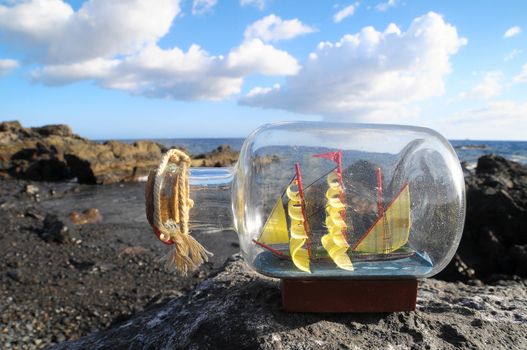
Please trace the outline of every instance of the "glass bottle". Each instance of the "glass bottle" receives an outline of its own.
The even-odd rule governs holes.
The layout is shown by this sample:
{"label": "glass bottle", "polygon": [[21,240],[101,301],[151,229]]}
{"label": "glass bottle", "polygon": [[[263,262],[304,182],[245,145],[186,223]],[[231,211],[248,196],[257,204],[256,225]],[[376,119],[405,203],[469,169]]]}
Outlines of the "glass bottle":
{"label": "glass bottle", "polygon": [[[367,278],[419,278],[433,276],[446,266],[456,251],[462,234],[465,212],[465,191],[463,173],[455,152],[447,140],[435,131],[425,128],[409,126],[314,122],[288,122],[265,125],[248,136],[241,150],[238,162],[232,169],[190,168],[190,191],[195,204],[190,213],[191,222],[199,222],[207,227],[220,230],[232,223],[238,235],[240,250],[246,262],[256,271],[268,276],[286,279],[304,278],[360,279]],[[172,182],[166,181],[164,194],[170,198]],[[168,178],[179,170],[173,166],[166,169]]]}

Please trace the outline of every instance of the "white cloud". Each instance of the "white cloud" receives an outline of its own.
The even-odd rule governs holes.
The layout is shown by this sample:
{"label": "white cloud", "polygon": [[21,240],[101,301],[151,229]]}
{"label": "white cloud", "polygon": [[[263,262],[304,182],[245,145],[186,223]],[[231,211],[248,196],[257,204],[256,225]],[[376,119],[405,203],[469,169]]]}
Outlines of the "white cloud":
{"label": "white cloud", "polygon": [[245,39],[258,38],[268,42],[275,42],[281,40],[291,39],[298,36],[310,33],[315,31],[315,29],[303,24],[299,19],[284,20],[273,14],[271,14],[253,23],[246,28],[244,35]]}
{"label": "white cloud", "polygon": [[527,63],[525,63],[522,68],[522,71],[517,75],[513,77],[513,81],[516,83],[527,83]]}
{"label": "white cloud", "polygon": [[9,44],[27,54],[29,59],[53,64],[74,62],[134,52],[142,47],[155,42],[169,31],[173,19],[180,11],[179,0],[157,0],[154,5],[150,0],[123,0],[119,1],[93,0],[84,2],[79,10],[74,11],[70,5],[61,0],[27,0],[8,6],[0,5],[0,34],[9,39]]}
{"label": "white cloud", "polygon": [[527,103],[520,103],[512,101],[502,100],[504,101],[491,101],[481,107],[475,108],[460,112],[453,116],[438,121],[438,125],[441,125],[441,132],[447,134],[450,138],[459,139],[465,139],[468,135],[477,135],[478,139],[497,140],[511,139],[526,140],[525,130],[527,130]]}
{"label": "white cloud", "polygon": [[336,43],[326,42],[320,43],[316,51],[311,54],[298,74],[287,79],[285,86],[277,86],[272,89],[253,90],[253,93],[240,100],[240,104],[270,108],[276,108],[308,114],[320,114],[330,118],[344,118],[357,121],[381,121],[393,119],[409,111],[411,103],[444,93],[444,78],[451,70],[449,59],[467,40],[459,36],[455,27],[445,22],[440,15],[432,12],[414,19],[408,30],[402,33],[395,24],[390,24],[384,32],[378,32],[372,27],[365,27],[359,33],[346,35]]}
{"label": "white cloud", "polygon": [[377,10],[383,12],[387,10],[391,7],[392,7],[396,6],[397,2],[397,0],[389,0],[386,2],[377,4],[375,7]]}
{"label": "white cloud", "polygon": [[339,23],[344,19],[354,14],[356,7],[356,5],[349,5],[336,13],[333,17],[333,21],[336,23]]}
{"label": "white cloud", "polygon": [[519,49],[514,49],[511,51],[506,55],[505,54],[504,61],[507,62],[512,60],[523,51]]}
{"label": "white cloud", "polygon": [[252,39],[243,43],[237,48],[230,52],[227,59],[227,65],[228,69],[243,75],[248,74],[252,72],[256,72],[267,75],[293,75],[297,73],[300,68],[297,60],[284,51],[279,50],[270,45],[265,44],[259,39]]}
{"label": "white cloud", "polygon": [[72,64],[46,66],[33,74],[34,80],[50,85],[62,85],[81,80],[93,80],[102,87],[121,90],[150,97],[186,100],[221,100],[240,92],[244,77],[249,74],[257,73],[272,75],[295,74],[299,68],[297,61],[287,53],[265,44],[258,39],[245,42],[230,52],[227,57],[210,55],[197,45],[192,45],[186,53],[178,48],[166,50],[152,44],[135,54],[121,59],[98,59]]}
{"label": "white cloud", "polygon": [[243,6],[254,6],[261,10],[262,10],[266,7],[268,0],[240,0],[240,5]]}
{"label": "white cloud", "polygon": [[206,13],[212,10],[217,3],[217,0],[193,0],[192,9],[192,14],[195,15],[201,15]]}
{"label": "white cloud", "polygon": [[484,98],[486,99],[500,95],[503,91],[503,87],[501,82],[503,79],[503,73],[500,71],[492,71],[490,72],[486,72],[484,76],[482,81],[467,92],[463,92],[459,94],[458,98],[462,99],[471,98]]}
{"label": "white cloud", "polygon": [[[147,0],[90,0],[85,2],[78,11],[74,11],[69,5],[60,0],[27,0],[6,5],[0,5],[0,31],[13,47],[27,55],[27,60],[39,66],[32,73],[32,81],[54,86],[68,84],[84,80],[92,81],[102,87],[121,90],[150,97],[186,100],[222,100],[240,92],[245,77],[250,74],[281,75],[295,74],[300,68],[296,59],[284,51],[279,50],[257,38],[248,38],[225,55],[212,56],[198,45],[193,45],[185,52],[179,48],[161,49],[157,43],[169,30],[175,17],[180,11],[179,0],[159,0],[154,2]],[[298,21],[278,21],[269,29],[272,40],[288,38],[308,29]],[[208,12],[217,1],[194,1],[193,13]]]}
{"label": "white cloud", "polygon": [[0,59],[0,77],[9,73],[13,70],[19,67],[19,63],[15,60],[9,59]]}
{"label": "white cloud", "polygon": [[521,29],[519,26],[514,26],[510,28],[504,33],[503,37],[507,39],[507,38],[511,38],[515,36],[520,34],[522,30]]}

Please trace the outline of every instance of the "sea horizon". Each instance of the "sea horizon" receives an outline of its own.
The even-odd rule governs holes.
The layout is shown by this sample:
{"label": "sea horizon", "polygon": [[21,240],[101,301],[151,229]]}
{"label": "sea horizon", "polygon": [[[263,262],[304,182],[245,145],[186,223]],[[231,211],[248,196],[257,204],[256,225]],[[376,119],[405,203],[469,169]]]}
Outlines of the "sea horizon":
{"label": "sea horizon", "polygon": [[[507,159],[518,162],[523,164],[527,164],[527,141],[484,140],[466,139],[461,140],[455,139],[450,139],[449,141],[455,150],[461,162],[466,162],[469,168],[475,166],[479,157],[485,154],[496,154],[502,156]],[[196,155],[210,152],[221,145],[228,145],[233,149],[239,151],[243,144],[245,138],[235,137],[225,137],[203,138],[191,137],[193,138],[148,138],[126,139],[114,139],[114,140],[127,143],[132,143],[138,141],[145,140],[157,142],[169,148],[177,146],[184,148],[190,155]],[[96,140],[98,142],[104,142],[110,139]]]}

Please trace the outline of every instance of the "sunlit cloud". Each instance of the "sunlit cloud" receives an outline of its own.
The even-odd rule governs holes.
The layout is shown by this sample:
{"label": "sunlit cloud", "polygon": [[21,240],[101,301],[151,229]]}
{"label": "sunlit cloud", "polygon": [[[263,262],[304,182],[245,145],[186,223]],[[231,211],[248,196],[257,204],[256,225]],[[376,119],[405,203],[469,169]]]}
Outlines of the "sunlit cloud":
{"label": "sunlit cloud", "polygon": [[527,83],[527,63],[525,63],[522,68],[522,71],[517,75],[513,77],[513,81],[516,83]]}
{"label": "sunlit cloud", "polygon": [[356,8],[359,4],[353,4],[344,8],[339,11],[333,16],[333,20],[335,23],[339,23],[346,18],[353,15],[355,12]]}
{"label": "sunlit cloud", "polygon": [[474,98],[483,98],[487,99],[493,97],[499,96],[503,91],[503,87],[502,83],[503,77],[503,73],[500,71],[492,71],[490,72],[486,72],[481,82],[476,85],[469,91],[461,92],[458,96],[459,99]]}
{"label": "sunlit cloud", "polygon": [[512,60],[517,57],[521,52],[522,54],[522,50],[518,49],[513,49],[513,50],[508,53],[508,54],[504,56],[504,61],[507,62]]}
{"label": "sunlit cloud", "polygon": [[[275,75],[281,76],[296,74],[301,67],[296,59],[288,53],[264,42],[288,39],[314,30],[297,20],[283,20],[278,17],[270,17],[271,21],[246,29],[255,35],[246,36],[239,45],[231,49],[224,55],[212,55],[199,45],[193,44],[185,51],[177,47],[161,48],[157,42],[168,33],[174,19],[180,13],[179,0],[160,0],[155,3],[145,0],[124,0],[117,2],[102,0],[86,1],[76,12],[62,0],[31,0],[0,7],[0,33],[11,39],[8,44],[27,56],[27,60],[38,64],[30,74],[34,82],[52,86],[59,86],[85,80],[92,81],[104,88],[121,90],[134,94],[157,98],[185,100],[223,100],[240,92],[245,78],[250,74]],[[210,11],[217,2],[213,1],[194,1],[193,12],[197,14]],[[6,72],[14,67],[12,62],[4,61],[2,71]]]}
{"label": "sunlit cloud", "polygon": [[256,7],[260,10],[266,9],[265,8],[269,0],[240,0],[240,4],[242,7],[247,6],[252,6]]}
{"label": "sunlit cloud", "polygon": [[117,55],[132,53],[143,47],[156,42],[168,32],[173,20],[180,12],[179,0],[157,0],[153,6],[150,0],[136,0],[118,1],[96,0],[87,1],[75,12],[69,4],[61,0],[31,0],[18,2],[11,6],[0,6],[0,34],[4,35],[5,44],[26,54],[29,60],[43,63],[56,64],[72,63],[104,57],[108,58]]}
{"label": "sunlit cloud", "polygon": [[192,7],[192,14],[195,15],[202,15],[206,13],[211,12],[216,5],[217,4],[217,0],[193,0]]}
{"label": "sunlit cloud", "polygon": [[504,33],[503,37],[507,39],[519,35],[522,31],[520,27],[518,26],[514,26],[510,28]]}
{"label": "sunlit cloud", "polygon": [[462,139],[466,138],[468,130],[473,135],[477,135],[481,139],[491,140],[510,139],[525,140],[525,130],[527,130],[527,103],[519,103],[514,101],[504,100],[498,101],[490,101],[486,104],[480,107],[459,111],[452,116],[439,120],[437,124],[441,126],[441,131],[447,134],[452,138]]}
{"label": "sunlit cloud", "polygon": [[0,59],[0,76],[2,76],[6,75],[15,69],[19,67],[19,65],[18,61],[11,59]]}
{"label": "sunlit cloud", "polygon": [[390,8],[396,6],[397,2],[397,0],[388,0],[388,1],[380,3],[375,6],[376,10],[383,12],[388,10]]}
{"label": "sunlit cloud", "polygon": [[403,32],[394,24],[390,24],[382,33],[371,27],[365,27],[359,33],[346,35],[336,42],[322,42],[310,56],[297,75],[289,77],[283,85],[276,85],[272,88],[255,88],[246,96],[240,100],[241,104],[265,108],[276,108],[300,113],[321,115],[331,119],[344,119],[358,121],[392,121],[413,111],[412,103],[434,96],[442,96],[445,91],[444,79],[451,71],[450,58],[466,43],[466,39],[459,36],[455,27],[445,22],[441,15],[432,12],[414,19],[407,31]]}
{"label": "sunlit cloud", "polygon": [[294,38],[298,36],[314,32],[315,29],[302,23],[299,19],[283,20],[279,17],[273,14],[271,14],[255,22],[247,27],[244,33],[245,39],[258,38],[268,42],[274,42]]}

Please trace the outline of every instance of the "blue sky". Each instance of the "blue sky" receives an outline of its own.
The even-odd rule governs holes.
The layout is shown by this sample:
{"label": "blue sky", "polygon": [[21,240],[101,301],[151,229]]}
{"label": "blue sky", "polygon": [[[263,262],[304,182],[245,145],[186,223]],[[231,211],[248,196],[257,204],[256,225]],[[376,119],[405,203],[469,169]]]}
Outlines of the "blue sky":
{"label": "blue sky", "polygon": [[451,138],[527,140],[527,3],[520,1],[486,1],[470,2],[448,1],[357,1],[353,2],[254,0],[227,1],[217,0],[115,0],[68,1],[56,0],[0,1],[0,120],[18,119],[27,126],[66,122],[79,134],[92,138],[242,137],[261,124],[285,120],[316,120],[412,124],[430,127]]}

